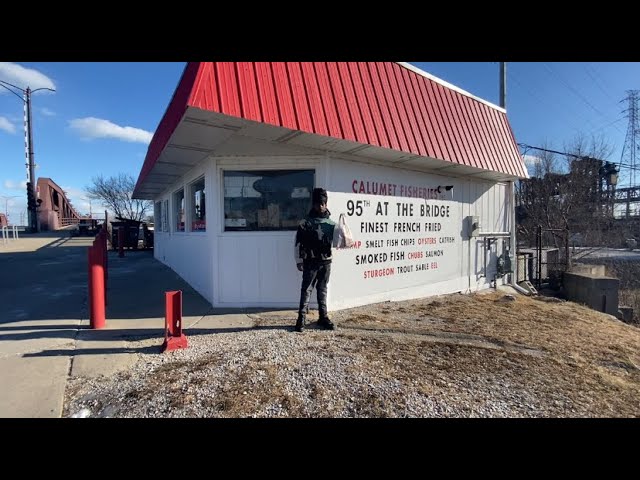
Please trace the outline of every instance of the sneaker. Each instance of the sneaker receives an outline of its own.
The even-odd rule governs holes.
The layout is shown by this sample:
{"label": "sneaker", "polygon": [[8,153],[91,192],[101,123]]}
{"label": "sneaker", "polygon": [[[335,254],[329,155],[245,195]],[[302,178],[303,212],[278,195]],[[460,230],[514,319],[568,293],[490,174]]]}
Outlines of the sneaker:
{"label": "sneaker", "polygon": [[328,318],[322,318],[318,320],[318,325],[322,328],[330,330],[335,330],[335,324]]}

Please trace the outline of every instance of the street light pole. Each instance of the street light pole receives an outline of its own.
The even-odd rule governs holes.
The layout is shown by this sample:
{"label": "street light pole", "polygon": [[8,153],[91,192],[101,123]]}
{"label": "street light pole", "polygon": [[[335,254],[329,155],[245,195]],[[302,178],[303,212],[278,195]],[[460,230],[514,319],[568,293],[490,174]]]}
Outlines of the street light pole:
{"label": "street light pole", "polygon": [[91,198],[80,197],[81,200],[88,201],[89,203],[90,208],[89,213],[89,215],[92,219],[92,202]]}
{"label": "street light pole", "polygon": [[[38,229],[37,206],[35,178],[35,167],[33,145],[31,95],[40,90],[47,90],[55,92],[55,89],[45,87],[32,90],[28,87],[24,89],[5,81],[0,80],[0,85],[15,95],[22,100],[25,106],[25,144],[27,156],[28,179],[27,186],[27,205],[29,216],[29,225],[31,233],[38,233]],[[9,87],[19,91],[24,95],[22,97]]]}
{"label": "street light pole", "polygon": [[11,196],[0,196],[1,199],[2,197],[5,201],[5,215],[7,218],[7,220],[9,216],[8,213],[8,201],[10,200],[8,199],[20,197],[18,195],[15,195]]}

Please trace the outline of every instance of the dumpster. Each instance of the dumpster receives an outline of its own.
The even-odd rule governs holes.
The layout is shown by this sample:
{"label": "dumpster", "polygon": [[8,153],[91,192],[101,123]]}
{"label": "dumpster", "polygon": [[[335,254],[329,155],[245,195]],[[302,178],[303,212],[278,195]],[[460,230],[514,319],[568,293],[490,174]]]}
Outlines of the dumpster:
{"label": "dumpster", "polygon": [[124,243],[123,248],[138,249],[138,241],[140,226],[142,222],[129,219],[125,219],[117,216],[117,221],[111,221],[112,231],[112,241],[111,241],[113,250],[119,249],[118,238],[118,232],[120,229],[124,229]]}

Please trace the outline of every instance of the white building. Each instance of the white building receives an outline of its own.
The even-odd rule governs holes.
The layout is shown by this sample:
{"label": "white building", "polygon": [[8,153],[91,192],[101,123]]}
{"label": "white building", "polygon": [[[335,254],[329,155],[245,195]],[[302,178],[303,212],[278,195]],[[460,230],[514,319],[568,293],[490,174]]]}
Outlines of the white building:
{"label": "white building", "polygon": [[[514,216],[513,181],[528,176],[504,110],[409,65],[390,62],[222,62],[188,64],[172,99],[154,135],[136,185],[134,197],[155,201],[155,257],[173,269],[216,307],[297,307],[301,277],[294,263],[292,246],[297,222],[308,212],[312,187],[321,186],[329,190],[329,208],[335,221],[343,213],[356,239],[356,247],[335,252],[328,296],[329,311],[376,302],[488,288],[496,273],[497,258],[512,241]],[[475,215],[481,234],[472,236],[472,219]],[[506,284],[508,276],[496,279]]]}

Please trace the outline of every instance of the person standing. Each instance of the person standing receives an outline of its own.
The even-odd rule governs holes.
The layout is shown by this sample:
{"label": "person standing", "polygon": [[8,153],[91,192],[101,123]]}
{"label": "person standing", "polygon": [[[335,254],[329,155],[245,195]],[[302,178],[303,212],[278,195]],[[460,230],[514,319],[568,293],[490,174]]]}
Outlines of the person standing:
{"label": "person standing", "polygon": [[309,213],[298,225],[295,240],[295,257],[298,270],[303,272],[298,315],[295,330],[300,333],[304,330],[308,305],[314,285],[316,286],[319,312],[318,326],[331,330],[335,329],[334,323],[329,319],[327,311],[327,288],[331,272],[332,252],[332,247],[337,247],[340,236],[340,226],[330,218],[330,213],[327,207],[328,199],[327,191],[322,188],[314,188],[312,195],[312,207]]}

